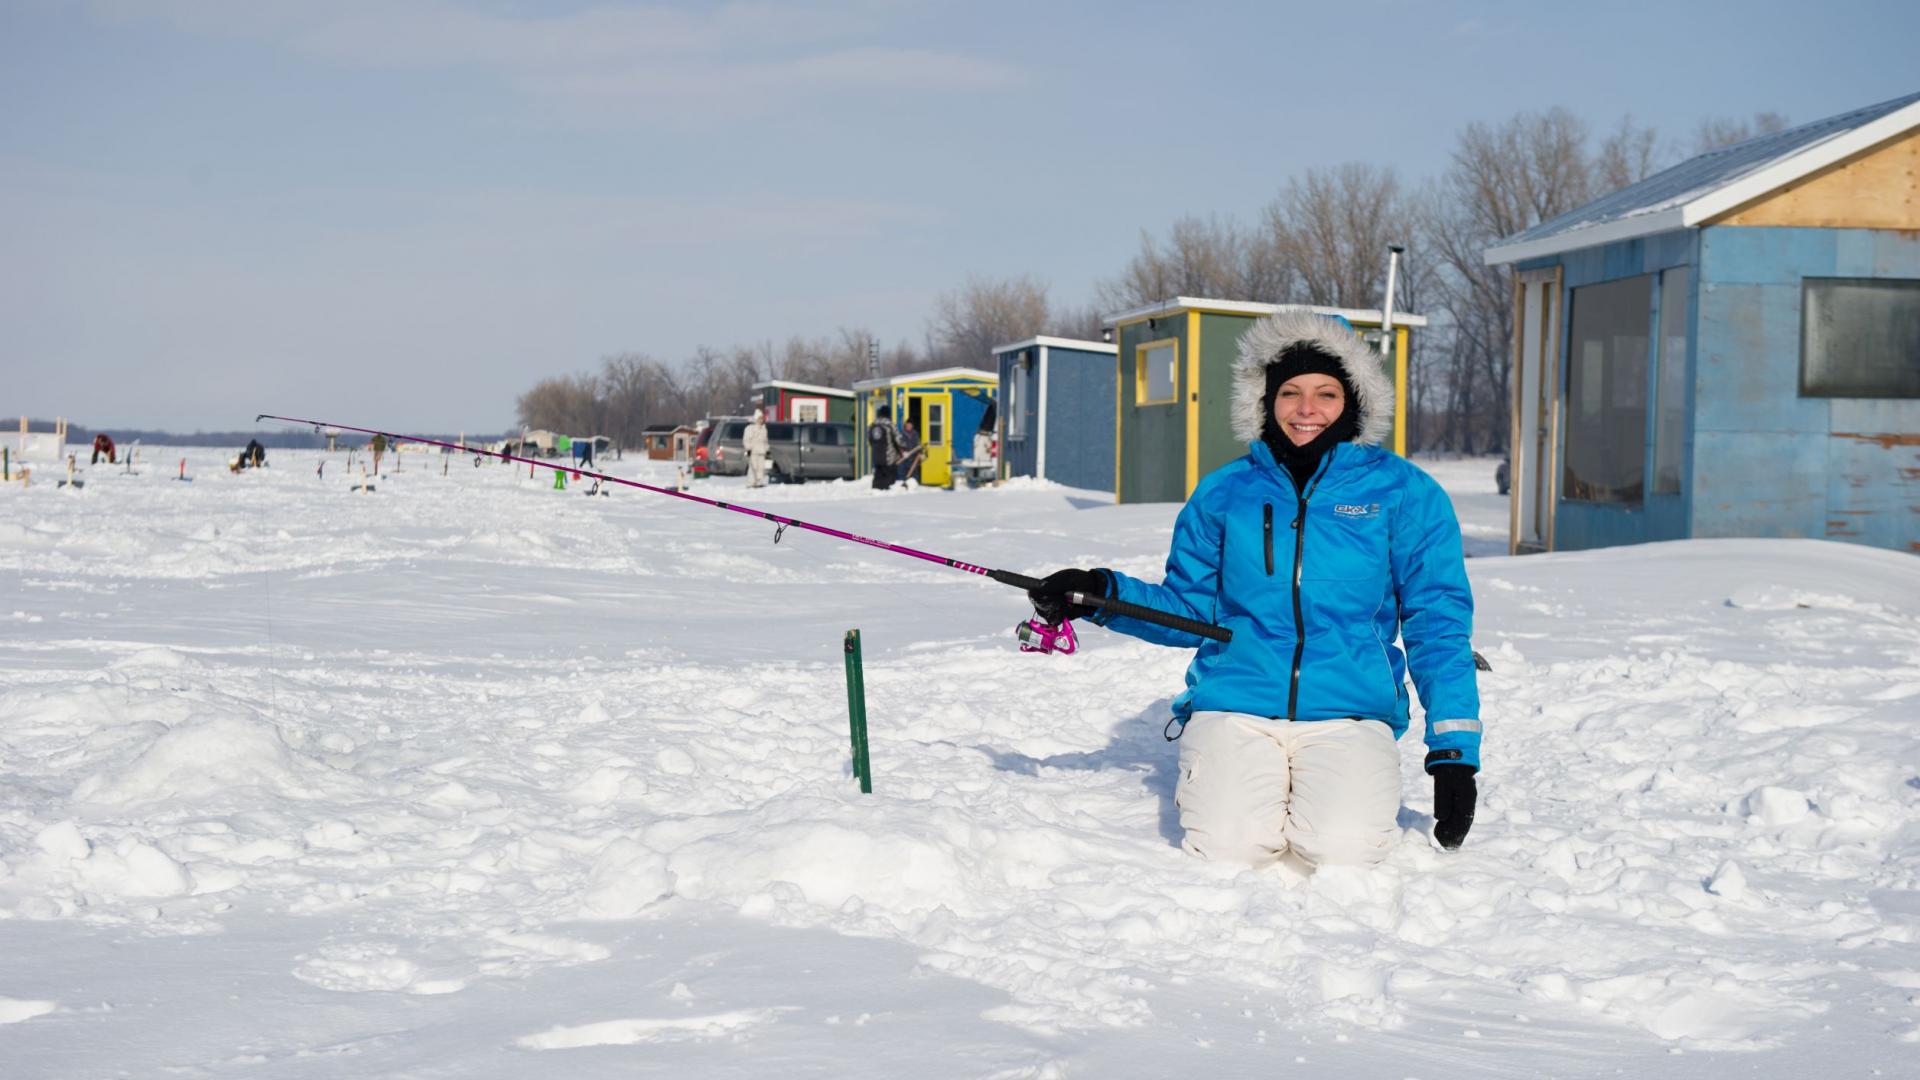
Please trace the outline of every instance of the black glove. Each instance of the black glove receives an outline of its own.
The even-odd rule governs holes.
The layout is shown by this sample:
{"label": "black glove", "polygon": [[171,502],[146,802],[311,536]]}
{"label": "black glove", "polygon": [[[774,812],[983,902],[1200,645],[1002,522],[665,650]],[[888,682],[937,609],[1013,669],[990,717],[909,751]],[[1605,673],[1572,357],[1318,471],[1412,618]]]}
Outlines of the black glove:
{"label": "black glove", "polygon": [[1477,786],[1474,769],[1466,765],[1440,764],[1432,767],[1434,786],[1434,837],[1444,849],[1453,850],[1459,847],[1471,829],[1477,801]]}
{"label": "black glove", "polygon": [[1067,597],[1070,592],[1102,597],[1108,596],[1109,576],[1101,570],[1072,568],[1056,571],[1043,579],[1040,585],[1028,592],[1036,614],[1042,621],[1050,625],[1058,625],[1067,619],[1084,618],[1093,614],[1096,609],[1087,605],[1069,604]]}

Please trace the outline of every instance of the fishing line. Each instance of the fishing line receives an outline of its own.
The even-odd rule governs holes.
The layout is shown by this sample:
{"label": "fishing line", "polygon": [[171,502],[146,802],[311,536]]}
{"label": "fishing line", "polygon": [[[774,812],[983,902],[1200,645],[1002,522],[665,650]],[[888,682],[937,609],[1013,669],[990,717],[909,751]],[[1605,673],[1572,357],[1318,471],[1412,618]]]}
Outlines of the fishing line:
{"label": "fishing line", "polygon": [[[479,454],[588,477],[764,519],[777,525],[776,540],[789,526],[915,558],[986,577],[1006,585],[1029,591],[1042,587],[1043,581],[1010,571],[990,568],[944,556],[737,504],[729,503],[625,478],[486,449],[464,446],[426,437],[400,434],[332,422],[262,413],[256,416],[256,423],[268,419],[320,428],[329,427],[385,437],[390,442],[401,440]],[[1105,610],[1112,615],[1134,618],[1225,643],[1231,640],[1231,631],[1216,625],[1108,597],[1071,593],[1068,597],[1069,604]]]}

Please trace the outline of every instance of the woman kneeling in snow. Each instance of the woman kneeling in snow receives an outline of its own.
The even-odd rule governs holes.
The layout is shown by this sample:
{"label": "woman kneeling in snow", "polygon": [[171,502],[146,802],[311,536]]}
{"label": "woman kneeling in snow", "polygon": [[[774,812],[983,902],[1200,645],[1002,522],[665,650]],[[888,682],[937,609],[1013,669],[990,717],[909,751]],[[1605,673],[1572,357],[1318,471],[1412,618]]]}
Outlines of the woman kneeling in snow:
{"label": "woman kneeling in snow", "polygon": [[[1448,849],[1460,845],[1473,819],[1481,729],[1471,633],[1472,605],[1459,526],[1443,489],[1418,467],[1377,445],[1392,432],[1393,388],[1376,358],[1344,321],[1301,311],[1261,318],[1242,338],[1233,376],[1232,425],[1250,452],[1203,478],[1177,518],[1163,583],[1154,585],[1109,569],[1058,570],[1029,594],[1042,619],[1085,618],[1151,642],[1198,650],[1173,710],[1181,728],[1177,800],[1185,850],[1205,858],[1262,864],[1285,858],[1304,865],[1373,863],[1385,858],[1398,833],[1400,778],[1396,739],[1409,728],[1408,669],[1426,711],[1426,769],[1435,782],[1435,840]],[[1067,602],[1075,593],[1110,597],[1221,625],[1233,632],[1228,644]]]}

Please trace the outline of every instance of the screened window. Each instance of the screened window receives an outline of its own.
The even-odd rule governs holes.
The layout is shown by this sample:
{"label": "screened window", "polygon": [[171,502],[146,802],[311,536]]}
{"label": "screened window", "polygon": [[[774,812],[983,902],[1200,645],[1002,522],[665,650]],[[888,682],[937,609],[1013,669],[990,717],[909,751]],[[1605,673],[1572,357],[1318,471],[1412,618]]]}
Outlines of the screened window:
{"label": "screened window", "polygon": [[1690,271],[1685,268],[1675,268],[1661,273],[1659,350],[1657,360],[1653,493],[1658,494],[1678,494],[1681,489],[1686,421],[1687,336]]}
{"label": "screened window", "polygon": [[1176,400],[1176,341],[1168,340],[1140,345],[1136,351],[1136,403],[1141,405],[1171,403]]}
{"label": "screened window", "polygon": [[1803,304],[1800,393],[1809,397],[1920,397],[1920,279],[1806,278],[1803,283]]}
{"label": "screened window", "polygon": [[1032,366],[1031,360],[1032,350],[1021,351],[1010,371],[1011,378],[1005,389],[1006,403],[1006,433],[1009,440],[1026,438],[1027,430],[1027,408],[1028,388],[1027,383]]}
{"label": "screened window", "polygon": [[1644,501],[1649,343],[1652,277],[1645,275],[1571,290],[1570,338],[1564,495],[1568,500],[1636,504]]}

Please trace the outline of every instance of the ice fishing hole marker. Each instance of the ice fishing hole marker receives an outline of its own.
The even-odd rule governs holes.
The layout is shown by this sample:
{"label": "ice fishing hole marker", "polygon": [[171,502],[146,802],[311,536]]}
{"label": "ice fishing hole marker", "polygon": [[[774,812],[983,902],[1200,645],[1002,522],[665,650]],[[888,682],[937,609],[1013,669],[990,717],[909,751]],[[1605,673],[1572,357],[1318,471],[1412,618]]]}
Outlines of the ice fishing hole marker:
{"label": "ice fishing hole marker", "polygon": [[[859,536],[826,526],[777,515],[755,508],[727,503],[626,478],[578,469],[564,468],[578,478],[583,476],[756,517],[776,523],[782,532],[790,526],[984,576],[1002,584],[1031,592],[1042,585],[1041,580],[1006,570],[991,569],[933,553]],[[1132,618],[1224,643],[1231,641],[1231,632],[1224,627],[1104,596],[1077,596],[1075,603],[1107,612],[1111,616]],[[507,461],[525,463],[532,469],[543,466],[561,472],[563,466],[497,451],[468,447],[440,440],[309,419],[259,413],[255,422],[267,419],[302,425],[322,426],[446,448],[486,454]]]}

